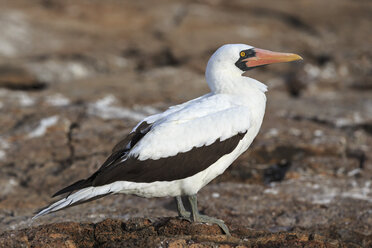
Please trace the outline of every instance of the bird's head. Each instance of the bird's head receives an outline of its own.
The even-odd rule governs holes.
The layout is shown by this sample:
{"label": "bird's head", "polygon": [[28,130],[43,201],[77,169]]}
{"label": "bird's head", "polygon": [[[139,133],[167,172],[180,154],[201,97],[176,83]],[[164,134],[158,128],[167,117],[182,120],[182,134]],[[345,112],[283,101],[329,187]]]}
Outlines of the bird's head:
{"label": "bird's head", "polygon": [[213,91],[213,84],[216,84],[218,80],[225,80],[225,84],[232,80],[237,80],[244,72],[257,67],[270,64],[284,62],[288,62],[302,59],[299,55],[291,53],[281,53],[257,48],[243,44],[228,44],[222,46],[213,54],[208,62],[206,72],[206,76],[208,83]]}

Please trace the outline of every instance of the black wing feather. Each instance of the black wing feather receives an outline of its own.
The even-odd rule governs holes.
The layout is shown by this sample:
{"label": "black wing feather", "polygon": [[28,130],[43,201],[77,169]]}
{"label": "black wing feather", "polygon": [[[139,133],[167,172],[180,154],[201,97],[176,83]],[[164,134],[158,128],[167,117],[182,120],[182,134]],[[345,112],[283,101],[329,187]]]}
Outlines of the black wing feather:
{"label": "black wing feather", "polygon": [[116,145],[114,147],[111,154],[97,171],[87,179],[80,180],[62,189],[55,193],[52,197],[54,197],[66,193],[73,192],[73,191],[92,186],[93,179],[104,170],[111,165],[118,161],[122,158],[127,155],[131,148],[140,140],[150,131],[153,124],[150,124],[146,122],[142,122],[134,131],[129,134],[122,140]]}
{"label": "black wing feather", "polygon": [[171,181],[186,178],[192,176],[214,164],[217,160],[223,156],[232,152],[236,147],[244,136],[246,132],[243,132],[231,137],[223,141],[217,140],[211,145],[199,147],[195,147],[188,152],[180,153],[174,156],[153,160],[150,159],[141,161],[133,157],[128,157],[127,160],[113,164],[100,172],[94,176],[91,186],[100,186],[118,181],[124,181],[148,183],[159,181]]}
{"label": "black wing feather", "polygon": [[158,181],[169,181],[181,179],[194,175],[201,171],[206,169],[224,155],[231,153],[239,143],[241,139],[245,136],[246,132],[239,133],[223,141],[218,139],[210,145],[206,146],[192,148],[190,151],[176,154],[175,156],[163,158],[155,160],[140,160],[134,157],[126,157],[131,148],[151,130],[152,124],[142,123],[138,128],[115,146],[112,153],[109,157],[97,171],[87,179],[79,181],[57,192],[54,196],[92,186],[100,186],[119,181],[141,182],[148,183]]}

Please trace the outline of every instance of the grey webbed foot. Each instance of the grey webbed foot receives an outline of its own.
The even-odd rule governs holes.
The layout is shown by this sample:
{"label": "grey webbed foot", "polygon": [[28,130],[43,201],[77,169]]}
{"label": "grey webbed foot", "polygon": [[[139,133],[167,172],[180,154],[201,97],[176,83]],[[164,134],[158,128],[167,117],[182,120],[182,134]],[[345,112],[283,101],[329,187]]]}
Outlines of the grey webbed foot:
{"label": "grey webbed foot", "polygon": [[196,195],[192,195],[188,197],[191,207],[192,212],[192,216],[189,219],[189,221],[205,223],[216,224],[223,230],[226,235],[231,236],[231,235],[228,228],[225,224],[224,221],[213,217],[210,217],[206,215],[202,215],[198,212],[197,205],[197,197]]}

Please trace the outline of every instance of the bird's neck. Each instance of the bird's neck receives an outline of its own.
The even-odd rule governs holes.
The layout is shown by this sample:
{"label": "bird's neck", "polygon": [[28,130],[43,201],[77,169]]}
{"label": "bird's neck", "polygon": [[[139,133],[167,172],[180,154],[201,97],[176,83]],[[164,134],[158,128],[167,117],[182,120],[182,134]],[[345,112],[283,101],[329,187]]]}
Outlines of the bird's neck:
{"label": "bird's neck", "polygon": [[208,84],[212,92],[218,94],[226,94],[243,95],[260,94],[264,94],[267,90],[267,86],[257,80],[248,77],[242,76],[238,73],[230,73],[221,71],[220,73],[206,73],[206,79]]}

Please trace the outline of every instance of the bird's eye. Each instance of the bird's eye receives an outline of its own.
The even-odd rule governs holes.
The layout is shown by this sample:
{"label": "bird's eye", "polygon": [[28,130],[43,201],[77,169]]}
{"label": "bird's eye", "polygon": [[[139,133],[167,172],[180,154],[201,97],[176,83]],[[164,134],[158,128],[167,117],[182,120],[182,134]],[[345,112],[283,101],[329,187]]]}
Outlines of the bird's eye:
{"label": "bird's eye", "polygon": [[240,54],[241,57],[245,57],[246,53],[243,51],[241,51]]}

